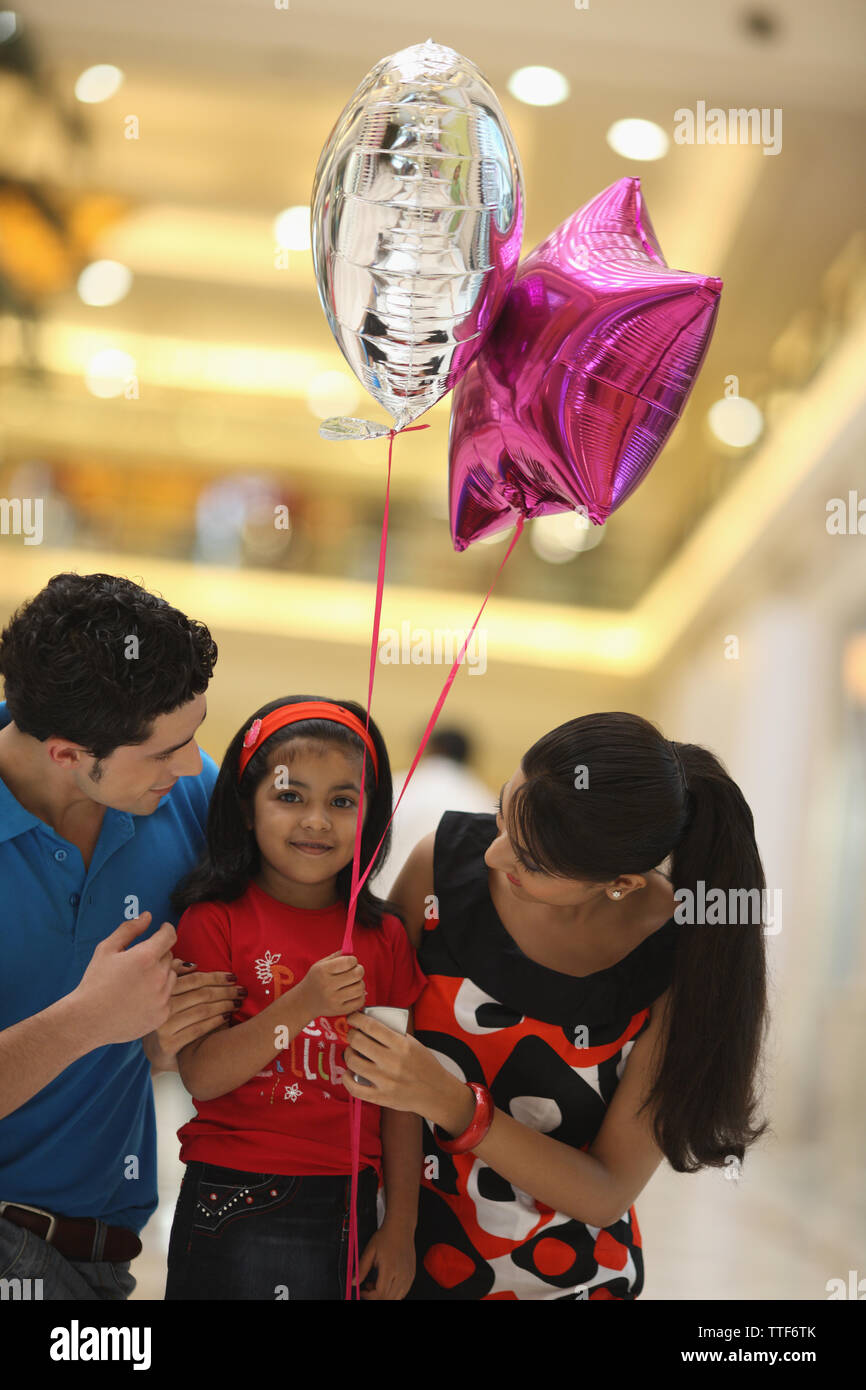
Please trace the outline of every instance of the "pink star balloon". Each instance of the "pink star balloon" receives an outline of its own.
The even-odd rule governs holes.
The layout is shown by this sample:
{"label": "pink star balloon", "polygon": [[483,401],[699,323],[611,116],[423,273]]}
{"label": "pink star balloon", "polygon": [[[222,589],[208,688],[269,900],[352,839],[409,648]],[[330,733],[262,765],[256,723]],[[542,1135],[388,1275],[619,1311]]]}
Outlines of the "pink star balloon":
{"label": "pink star balloon", "polygon": [[635,490],[658,456],[682,412],[709,346],[723,282],[667,267],[642,200],[639,178],[620,179],[573,214],[524,260],[486,344],[456,387],[452,407],[449,451],[451,532],[455,550],[513,524],[520,515],[529,518],[579,509],[599,525]]}

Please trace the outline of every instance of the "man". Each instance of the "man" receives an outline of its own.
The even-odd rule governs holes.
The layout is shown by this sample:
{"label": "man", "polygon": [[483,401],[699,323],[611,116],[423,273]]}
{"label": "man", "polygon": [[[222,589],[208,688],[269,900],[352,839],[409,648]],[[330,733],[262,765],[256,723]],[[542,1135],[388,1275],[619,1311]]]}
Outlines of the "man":
{"label": "man", "polygon": [[[410,852],[430,832],[435,830],[443,814],[448,810],[457,809],[475,813],[495,811],[497,797],[469,768],[473,751],[469,736],[460,729],[454,727],[434,730],[396,812],[392,825],[391,847],[385,865],[373,878],[373,890],[381,896],[387,898]],[[396,804],[406,779],[407,771],[394,773],[394,800]]]}
{"label": "man", "polygon": [[179,1048],[217,1027],[240,1001],[231,975],[197,973],[194,963],[172,962],[175,933],[169,895],[200,854],[217,766],[195,743],[218,650],[206,628],[125,578],[61,573],[17,612],[0,636],[0,669],[7,699],[0,703],[0,1279],[41,1279],[44,1299],[124,1299],[136,1285],[128,1264],[141,1249],[138,1234],[157,1205],[156,1136],[151,1070],[173,1069]]}

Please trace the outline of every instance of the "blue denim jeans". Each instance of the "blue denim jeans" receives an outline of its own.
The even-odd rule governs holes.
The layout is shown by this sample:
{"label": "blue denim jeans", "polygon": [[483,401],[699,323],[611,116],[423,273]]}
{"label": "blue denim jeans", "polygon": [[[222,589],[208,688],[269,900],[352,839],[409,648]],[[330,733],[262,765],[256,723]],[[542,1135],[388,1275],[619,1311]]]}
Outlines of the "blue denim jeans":
{"label": "blue denim jeans", "polygon": [[[347,1175],[291,1176],[253,1173],[192,1161],[186,1167],[173,1221],[168,1256],[167,1300],[340,1300],[345,1296],[351,1178]],[[377,1174],[369,1167],[361,1170],[358,1187],[358,1226],[360,1254],[377,1229]]]}
{"label": "blue denim jeans", "polygon": [[136,1287],[136,1279],[130,1272],[130,1262],[90,1262],[69,1260],[39,1236],[0,1217],[0,1279],[11,1281],[3,1286],[7,1297],[35,1300],[126,1300]]}

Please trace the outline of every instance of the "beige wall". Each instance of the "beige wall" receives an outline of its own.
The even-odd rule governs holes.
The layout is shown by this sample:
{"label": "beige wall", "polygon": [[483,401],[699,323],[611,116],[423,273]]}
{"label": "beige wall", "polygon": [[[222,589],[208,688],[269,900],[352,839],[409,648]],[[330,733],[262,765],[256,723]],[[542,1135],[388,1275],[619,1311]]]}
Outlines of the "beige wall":
{"label": "beige wall", "polygon": [[[764,540],[765,565],[756,565],[754,588],[741,587],[716,606],[647,691],[647,713],[661,722],[668,736],[706,744],[722,758],[751,805],[769,888],[783,889],[782,932],[767,937],[772,983],[773,1028],[768,1053],[768,1107],[774,1134],[769,1144],[812,1148],[815,1180],[835,1186],[839,1201],[860,1202],[866,1122],[862,1059],[866,1043],[866,957],[862,913],[866,898],[866,872],[841,853],[846,820],[853,816],[866,826],[866,709],[855,710],[843,687],[843,648],[852,630],[866,628],[866,537],[827,535],[823,498],[816,491],[785,521],[784,543],[797,558],[796,571],[765,561],[775,539]],[[862,476],[859,444],[847,454],[846,478]],[[740,659],[725,659],[725,638],[739,636]],[[859,762],[850,740],[859,720]],[[825,478],[826,496],[838,495]]]}

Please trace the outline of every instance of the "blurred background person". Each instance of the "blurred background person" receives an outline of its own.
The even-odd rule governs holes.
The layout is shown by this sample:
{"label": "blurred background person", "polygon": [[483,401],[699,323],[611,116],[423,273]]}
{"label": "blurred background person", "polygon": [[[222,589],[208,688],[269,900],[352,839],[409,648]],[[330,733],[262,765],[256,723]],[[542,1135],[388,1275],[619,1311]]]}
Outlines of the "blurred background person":
{"label": "blurred background person", "polygon": [[[392,842],[387,862],[376,878],[376,892],[386,897],[412,849],[429,832],[435,830],[443,814],[448,810],[460,810],[475,813],[495,810],[496,794],[471,770],[474,748],[469,734],[457,726],[440,728],[436,725],[392,821]],[[395,805],[402,791],[408,771],[408,767],[394,775]]]}

